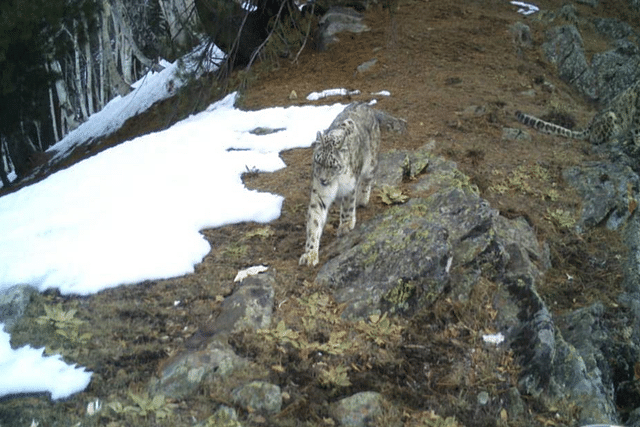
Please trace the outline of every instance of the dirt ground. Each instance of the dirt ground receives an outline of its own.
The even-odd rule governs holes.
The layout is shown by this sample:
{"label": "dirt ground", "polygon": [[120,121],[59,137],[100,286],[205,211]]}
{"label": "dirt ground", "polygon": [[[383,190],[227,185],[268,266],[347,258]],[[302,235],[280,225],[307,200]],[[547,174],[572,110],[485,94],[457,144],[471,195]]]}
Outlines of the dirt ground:
{"label": "dirt ground", "polygon": [[[339,34],[340,41],[325,52],[305,51],[295,64],[283,59],[277,69],[259,72],[243,94],[241,108],[256,109],[265,107],[370,100],[374,91],[389,90],[392,96],[378,98],[377,107],[407,120],[409,128],[407,135],[383,134],[382,152],[392,149],[414,149],[435,140],[435,153],[456,162],[494,208],[509,218],[523,216],[536,230],[540,239],[549,245],[552,264],[538,290],[556,314],[600,301],[613,308],[620,286],[624,249],[617,234],[600,229],[578,236],[561,221],[560,211],[578,217],[580,198],[562,181],[561,170],[599,157],[588,143],[532,133],[531,142],[502,139],[502,127],[521,127],[513,117],[516,109],[540,115],[552,104],[562,104],[575,116],[578,126],[586,124],[595,111],[559,79],[540,53],[541,24],[516,13],[517,8],[506,1],[401,0],[397,12],[374,7],[365,16],[371,31],[360,34]],[[209,417],[214,403],[224,403],[212,388],[182,401],[169,401],[173,416],[167,420],[153,415],[103,413],[101,417],[85,419],[87,402],[97,399],[131,405],[130,393],[141,394],[162,363],[182,349],[186,340],[213,322],[223,299],[233,291],[233,279],[239,268],[266,263],[277,275],[275,320],[286,319],[294,328],[297,313],[287,301],[299,301],[327,292],[312,285],[318,268],[300,268],[297,263],[305,241],[305,217],[310,188],[311,148],[282,152],[287,168],[271,174],[252,173],[243,177],[248,187],[285,196],[281,217],[267,226],[248,223],[202,231],[213,249],[190,275],[107,290],[86,298],[62,296],[52,290],[36,298],[27,315],[33,319],[44,314],[44,305],[77,310],[74,317],[83,321],[80,331],[91,335],[73,340],[50,334],[41,324],[25,321],[14,334],[13,345],[47,346],[94,372],[89,388],[64,402],[53,403],[45,396],[22,397],[0,401],[0,425],[28,426],[33,418],[43,425],[150,425],[186,425]],[[408,322],[399,318],[393,321],[403,332],[383,348],[387,358],[347,354],[350,385],[321,386],[301,354],[286,355],[262,346],[256,334],[233,338],[236,349],[267,367],[275,364],[286,369],[270,371],[269,379],[284,388],[290,397],[281,416],[266,419],[241,412],[245,425],[332,425],[326,405],[358,391],[378,390],[392,402],[380,425],[432,425],[452,416],[460,426],[519,425],[525,418],[528,425],[572,424],[570,413],[562,409],[548,410],[525,398],[526,412],[519,421],[502,412],[500,399],[478,411],[476,397],[483,389],[502,397],[517,383],[519,367],[508,351],[495,355],[479,350],[477,332],[490,332],[492,284],[488,283],[466,303],[445,300]],[[130,120],[120,133],[102,141],[79,158],[138,134],[166,127],[186,113],[179,100],[167,100],[144,116]],[[304,99],[309,92],[340,87],[360,90],[362,95],[311,102]],[[519,47],[509,26],[520,20],[531,26],[535,47],[528,49]],[[621,17],[638,29],[639,17],[630,17],[622,1],[607,2],[607,15]],[[359,223],[387,209],[374,192],[371,205],[358,211]],[[609,48],[608,41],[588,32],[584,38],[589,54]],[[326,261],[336,236],[330,225],[322,237],[321,263]],[[355,67],[375,57],[379,61],[369,72],[357,73]],[[564,1],[542,1],[540,9],[558,10]],[[594,15],[593,9],[579,4],[575,5],[582,16]],[[204,97],[193,109],[204,108],[210,99]],[[334,212],[328,221],[335,226],[338,218]],[[348,329],[354,325],[340,324],[334,327]],[[288,99],[293,89],[299,98]],[[535,97],[524,93],[533,88]]]}

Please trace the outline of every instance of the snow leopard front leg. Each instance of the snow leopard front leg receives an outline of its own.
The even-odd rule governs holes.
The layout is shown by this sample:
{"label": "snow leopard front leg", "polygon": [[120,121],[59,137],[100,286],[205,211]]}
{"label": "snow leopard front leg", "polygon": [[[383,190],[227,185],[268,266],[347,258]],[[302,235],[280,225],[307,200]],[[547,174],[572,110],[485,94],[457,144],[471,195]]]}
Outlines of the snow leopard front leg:
{"label": "snow leopard front leg", "polygon": [[335,199],[336,189],[323,186],[314,178],[312,186],[310,203],[307,216],[307,228],[305,250],[299,261],[299,265],[305,265],[314,266],[318,264],[319,260],[319,248],[321,238],[327,217],[329,208]]}

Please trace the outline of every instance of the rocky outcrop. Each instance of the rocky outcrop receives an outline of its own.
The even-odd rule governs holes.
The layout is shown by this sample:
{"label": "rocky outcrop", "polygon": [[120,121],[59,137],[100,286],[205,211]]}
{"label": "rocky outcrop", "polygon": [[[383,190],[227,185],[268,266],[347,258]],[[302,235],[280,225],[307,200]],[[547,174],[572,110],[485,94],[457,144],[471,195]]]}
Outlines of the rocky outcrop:
{"label": "rocky outcrop", "polygon": [[592,162],[584,165],[569,168],[563,171],[563,178],[572,186],[578,190],[582,198],[582,211],[577,227],[582,232],[602,224],[612,230],[616,230],[626,224],[634,211],[637,204],[636,197],[640,188],[640,184],[636,173],[629,167],[619,163],[599,162]]}
{"label": "rocky outcrop", "polygon": [[[619,93],[640,78],[640,61],[639,36],[635,33],[630,25],[612,19],[602,18],[596,18],[588,25],[593,25],[600,33],[609,38],[613,39],[613,49],[593,54],[590,63],[587,59],[581,34],[574,23],[550,28],[545,35],[546,40],[542,48],[548,60],[557,66],[558,74],[561,79],[575,87],[583,96],[604,106]],[[556,14],[571,22],[576,22],[580,19],[573,13],[563,8]],[[551,12],[549,16],[556,17],[555,13]]]}
{"label": "rocky outcrop", "polygon": [[317,50],[323,51],[327,49],[330,44],[340,41],[336,34],[343,32],[359,33],[370,30],[364,23],[364,15],[351,8],[337,6],[333,6],[319,19],[316,37]]}
{"label": "rocky outcrop", "polygon": [[[159,370],[159,376],[150,382],[149,389],[152,394],[160,394],[174,398],[181,398],[195,391],[205,383],[211,382],[234,383],[231,378],[239,376],[246,380],[260,379],[260,370],[249,360],[237,355],[227,341],[229,334],[246,328],[251,329],[265,328],[270,325],[273,306],[275,280],[272,274],[264,273],[254,276],[250,276],[243,280],[236,291],[223,302],[220,314],[211,325],[204,325],[188,342],[184,351],[165,362]],[[251,396],[254,391],[264,397],[274,393],[264,393],[259,390],[269,390],[264,384],[259,387],[247,386],[245,388],[226,391],[230,400],[254,404]],[[264,407],[270,411],[278,405],[270,403]],[[252,372],[256,377],[247,376],[245,372]]]}
{"label": "rocky outcrop", "polygon": [[4,323],[4,328],[6,332],[10,332],[15,322],[22,317],[31,299],[32,295],[38,292],[36,288],[28,285],[15,285],[0,294],[0,323]]}
{"label": "rocky outcrop", "polygon": [[[577,410],[577,418],[582,423],[619,423],[622,417],[627,417],[625,425],[640,425],[639,409],[640,395],[633,384],[637,384],[635,369],[640,359],[638,326],[640,317],[640,231],[638,213],[639,182],[638,173],[638,148],[629,143],[630,138],[623,136],[593,149],[608,155],[609,159],[576,166],[564,170],[562,174],[567,183],[577,189],[582,199],[581,213],[575,229],[580,234],[599,226],[621,232],[629,252],[624,273],[625,292],[619,296],[620,307],[614,310],[599,303],[553,317],[533,287],[527,290],[529,303],[529,310],[535,311],[533,315],[520,308],[519,320],[532,319],[519,325],[512,319],[505,322],[514,324],[512,347],[523,357],[523,364],[526,368],[520,382],[520,391],[539,398],[548,403],[570,402]],[[588,22],[577,14],[574,7],[567,5],[558,11],[545,14],[549,24],[559,17],[570,23],[549,29],[542,47],[548,60],[558,67],[559,76],[589,100],[596,101],[602,106],[640,77],[640,55],[638,35],[629,24],[606,18],[594,18]],[[586,58],[579,28],[585,23],[611,41],[612,49],[593,54],[589,62]]]}
{"label": "rocky outcrop", "polygon": [[[387,208],[379,216],[360,224],[351,233],[327,246],[324,264],[317,274],[316,284],[331,290],[335,300],[343,306],[342,317],[351,320],[365,319],[374,314],[386,313],[409,318],[438,299],[466,300],[480,280],[490,280],[498,285],[492,304],[497,314],[494,327],[504,334],[506,344],[523,367],[517,387],[508,391],[509,413],[512,417],[525,417],[521,395],[528,395],[546,408],[571,406],[579,423],[618,423],[619,389],[631,383],[639,348],[614,330],[601,303],[555,317],[536,289],[550,263],[549,251],[545,244],[539,242],[533,229],[524,218],[507,219],[488,204],[454,163],[431,154],[432,143],[415,152],[393,151],[381,156],[378,180],[379,185],[396,186],[407,179],[411,198],[408,202]],[[192,340],[191,349],[167,362],[150,385],[151,393],[178,398],[207,385],[215,388],[217,395],[250,412],[276,415],[282,408],[283,394],[277,384],[269,383],[254,362],[236,354],[226,341],[230,332],[269,327],[277,278],[272,272],[246,278],[225,302],[217,319]],[[630,219],[622,205],[629,202],[620,190],[633,174],[627,169],[593,164],[579,170],[569,170],[565,173],[567,181],[584,184],[579,189],[585,198],[593,200],[592,207],[586,202],[580,226],[587,229],[607,221],[618,227]],[[368,390],[334,402],[330,415],[342,425],[370,425],[381,410],[382,395]],[[217,415],[236,426],[236,415],[224,411]],[[619,322],[632,334],[633,322]],[[595,180],[607,173],[611,183]],[[489,401],[493,397],[487,394],[482,401]]]}

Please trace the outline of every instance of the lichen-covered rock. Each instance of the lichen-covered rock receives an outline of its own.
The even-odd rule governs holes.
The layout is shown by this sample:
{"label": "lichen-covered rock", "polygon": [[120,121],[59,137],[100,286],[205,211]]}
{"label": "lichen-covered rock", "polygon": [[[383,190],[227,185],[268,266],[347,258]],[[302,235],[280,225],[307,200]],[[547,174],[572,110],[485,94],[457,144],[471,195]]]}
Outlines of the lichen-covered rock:
{"label": "lichen-covered rock", "polygon": [[388,209],[385,214],[371,221],[342,240],[340,254],[326,263],[319,271],[316,282],[334,289],[334,296],[338,302],[346,302],[347,306],[343,313],[346,318],[362,318],[380,310],[382,300],[391,312],[411,310],[408,296],[415,293],[425,298],[432,298],[440,294],[448,282],[451,266],[470,262],[490,244],[491,234],[487,233],[497,212],[475,194],[458,188],[452,188],[434,194],[426,199],[413,199],[404,205]]}
{"label": "lichen-covered rock", "polygon": [[574,25],[566,25],[553,28],[547,32],[546,37],[547,41],[542,46],[546,56],[549,61],[557,66],[559,77],[565,81],[572,82],[581,93],[591,99],[597,99],[598,95],[595,91],[595,75],[593,71],[589,66],[584,53],[584,45],[582,37],[577,29]]}
{"label": "lichen-covered rock", "polygon": [[232,393],[232,397],[235,403],[250,411],[256,411],[274,414],[280,412],[282,405],[282,394],[279,386],[267,382],[259,381],[254,381],[236,388]]}
{"label": "lichen-covered rock", "polygon": [[15,323],[24,313],[30,301],[33,294],[37,293],[37,289],[28,285],[15,285],[0,293],[0,323],[4,323],[5,327],[5,331],[9,332]]}
{"label": "lichen-covered rock", "polygon": [[639,46],[631,41],[633,30],[628,24],[609,19],[595,19],[594,24],[599,31],[615,39],[615,48],[607,51],[594,53],[589,64],[586,57],[582,37],[575,25],[566,25],[553,28],[548,31],[546,35],[547,40],[543,45],[543,49],[548,60],[557,66],[559,77],[576,88],[582,95],[605,106],[619,93],[640,77],[640,61]]}
{"label": "lichen-covered rock", "polygon": [[[610,373],[606,372],[609,361],[617,358],[601,349],[612,341],[597,324],[598,309],[563,317],[559,324],[536,289],[536,283],[543,279],[543,273],[550,265],[549,249],[540,243],[534,231],[524,218],[506,219],[491,208],[453,163],[436,157],[430,157],[426,173],[411,186],[415,197],[404,205],[389,208],[381,215],[361,225],[349,235],[335,242],[329,252],[336,253],[319,271],[316,281],[332,289],[336,300],[347,305],[342,315],[349,318],[362,318],[374,312],[386,311],[410,316],[417,308],[426,306],[445,294],[461,301],[466,298],[481,276],[499,283],[494,298],[496,328],[504,332],[508,344],[523,367],[518,389],[549,406],[572,405],[580,423],[617,423],[617,417]],[[405,169],[406,157],[394,154],[388,158],[387,168]],[[514,402],[519,402],[519,392],[510,394]],[[622,187],[618,186],[609,193],[619,195]],[[635,350],[627,346],[624,353],[636,354]],[[619,362],[632,364],[633,356]],[[589,180],[583,180],[583,186],[589,186]]]}
{"label": "lichen-covered rock", "polygon": [[603,162],[593,162],[563,170],[563,177],[567,182],[578,190],[583,199],[581,217],[578,224],[578,230],[582,232],[603,222],[605,222],[608,229],[616,230],[627,221],[637,205],[636,197],[640,184],[638,177],[629,167],[617,163]]}
{"label": "lichen-covered rock", "polygon": [[227,297],[222,303],[220,315],[214,321],[213,333],[227,333],[234,332],[244,329],[261,329],[270,326],[273,308],[275,279],[271,273],[264,273],[245,278],[231,296]]}
{"label": "lichen-covered rock", "polygon": [[194,391],[205,381],[224,379],[235,373],[247,370],[251,363],[236,354],[226,340],[229,333],[245,329],[256,329],[265,328],[270,324],[273,306],[275,280],[272,274],[264,273],[245,278],[233,294],[223,302],[219,316],[209,325],[197,332],[190,341],[187,350],[166,361],[160,371],[159,378],[151,381],[150,389],[153,394],[161,393],[171,398],[181,398]]}
{"label": "lichen-covered rock", "polygon": [[195,427],[242,427],[242,424],[239,422],[237,412],[232,408],[223,405],[217,409],[215,413],[205,420],[195,425]]}
{"label": "lichen-covered rock", "polygon": [[242,371],[248,368],[249,362],[236,354],[228,344],[214,340],[203,350],[185,352],[166,362],[160,372],[160,377],[151,381],[149,386],[151,394],[163,394],[168,397],[175,398],[182,398],[198,389],[204,380],[209,377],[225,378],[237,371]]}
{"label": "lichen-covered rock", "polygon": [[320,19],[316,38],[317,42],[318,50],[326,50],[329,44],[340,41],[336,34],[347,31],[353,33],[357,33],[369,31],[369,27],[363,22],[364,15],[350,8],[335,6],[329,9]]}
{"label": "lichen-covered rock", "polygon": [[375,418],[381,414],[383,398],[380,393],[368,391],[370,392],[361,392],[336,402],[332,408],[332,414],[339,422],[341,426],[348,427],[359,427],[376,426]]}

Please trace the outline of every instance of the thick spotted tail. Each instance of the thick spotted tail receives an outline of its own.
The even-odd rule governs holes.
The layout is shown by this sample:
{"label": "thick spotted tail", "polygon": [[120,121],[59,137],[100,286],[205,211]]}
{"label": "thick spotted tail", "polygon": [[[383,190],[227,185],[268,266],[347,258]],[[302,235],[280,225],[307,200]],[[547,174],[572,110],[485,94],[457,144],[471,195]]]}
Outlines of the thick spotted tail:
{"label": "thick spotted tail", "polygon": [[515,114],[516,118],[522,123],[533,128],[542,133],[561,136],[574,139],[583,140],[588,139],[589,134],[587,130],[573,131],[564,127],[545,121],[533,116],[523,113],[520,111],[516,111]]}

